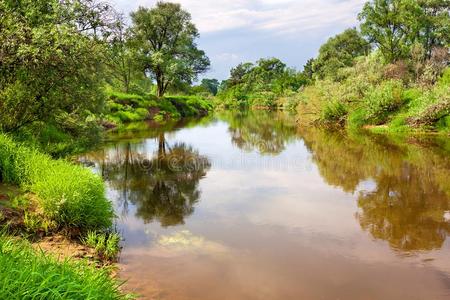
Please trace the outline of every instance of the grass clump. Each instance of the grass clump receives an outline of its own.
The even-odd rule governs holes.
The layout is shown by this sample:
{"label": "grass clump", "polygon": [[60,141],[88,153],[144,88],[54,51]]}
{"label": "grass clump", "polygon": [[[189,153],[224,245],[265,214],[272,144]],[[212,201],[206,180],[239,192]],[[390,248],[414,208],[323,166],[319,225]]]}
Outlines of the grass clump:
{"label": "grass clump", "polygon": [[0,299],[20,299],[102,299],[126,299],[126,296],[120,293],[118,283],[111,279],[107,269],[99,269],[94,266],[89,265],[83,261],[73,261],[67,260],[62,262],[41,252],[34,250],[28,242],[14,239],[0,235],[0,276]]}
{"label": "grass clump", "polygon": [[0,179],[5,182],[17,184],[23,188],[35,194],[37,203],[46,219],[56,222],[58,227],[76,227],[84,230],[110,228],[114,215],[112,205],[106,198],[104,184],[100,177],[92,173],[89,169],[74,165],[64,160],[54,160],[50,157],[35,150],[16,143],[4,134],[0,134]]}
{"label": "grass clump", "polygon": [[111,233],[106,233],[93,231],[89,231],[84,239],[82,240],[85,245],[95,250],[97,255],[108,260],[112,260],[116,259],[121,249],[120,242],[121,238],[119,234],[113,232]]}

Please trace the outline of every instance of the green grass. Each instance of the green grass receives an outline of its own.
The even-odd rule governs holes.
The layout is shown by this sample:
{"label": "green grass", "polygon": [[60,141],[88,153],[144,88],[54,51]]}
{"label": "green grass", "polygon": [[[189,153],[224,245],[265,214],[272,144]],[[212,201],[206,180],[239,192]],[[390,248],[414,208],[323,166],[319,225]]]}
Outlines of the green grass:
{"label": "green grass", "polygon": [[121,249],[120,246],[120,242],[121,238],[119,234],[115,233],[106,233],[91,231],[89,231],[86,236],[82,241],[85,245],[96,250],[96,254],[100,256],[109,260],[113,260],[116,259]]}
{"label": "green grass", "polygon": [[212,104],[208,101],[198,96],[167,96],[161,99],[157,99],[151,95],[143,95],[127,94],[119,92],[108,91],[109,97],[106,107],[106,119],[120,126],[124,124],[152,119],[158,122],[162,122],[171,119],[179,119],[185,117],[205,116],[212,108]]}
{"label": "green grass", "polygon": [[25,241],[13,239],[0,234],[0,298],[12,300],[41,299],[97,299],[101,300],[112,299],[126,299],[126,296],[120,293],[118,283],[111,279],[106,268],[99,269],[94,266],[89,265],[83,261],[59,261],[54,258],[34,249]]}
{"label": "green grass", "polygon": [[106,198],[104,184],[101,178],[86,168],[74,165],[64,160],[54,160],[50,157],[35,150],[16,143],[6,135],[0,133],[0,171],[1,181],[16,184],[36,195],[38,204],[46,218],[55,222],[60,227],[76,227],[84,230],[109,228],[112,224],[114,216],[112,205]]}

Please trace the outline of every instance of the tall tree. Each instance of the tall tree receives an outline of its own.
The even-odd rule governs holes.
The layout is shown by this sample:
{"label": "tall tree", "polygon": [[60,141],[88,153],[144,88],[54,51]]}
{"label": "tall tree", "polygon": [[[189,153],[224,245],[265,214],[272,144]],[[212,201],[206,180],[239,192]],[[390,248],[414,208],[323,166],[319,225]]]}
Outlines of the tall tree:
{"label": "tall tree", "polygon": [[417,30],[417,39],[421,42],[425,49],[428,58],[430,58],[434,48],[441,47],[449,47],[450,43],[450,17],[449,12],[450,4],[450,0],[425,0],[411,1],[420,7],[420,15],[415,18],[420,24],[419,30]]}
{"label": "tall tree", "polygon": [[162,97],[169,86],[177,80],[191,84],[197,77],[197,75],[204,72],[208,69],[210,62],[204,51],[198,49],[195,40],[200,36],[195,26],[191,21],[191,15],[181,8],[179,4],[164,2],[157,2],[156,7],[149,9],[141,7],[135,12],[131,14],[133,24],[131,29],[136,47],[139,53],[143,71],[157,82],[157,96]]}
{"label": "tall tree", "polygon": [[254,67],[253,63],[248,62],[246,63],[241,63],[235,67],[231,69],[230,73],[230,77],[228,81],[228,86],[233,86],[242,83],[243,81],[244,76],[248,74]]}
{"label": "tall tree", "polygon": [[137,70],[136,55],[135,51],[131,44],[128,31],[121,16],[120,21],[108,40],[108,45],[105,60],[108,72],[113,81],[119,83],[125,93],[129,92],[132,79],[139,73]]}
{"label": "tall tree", "polygon": [[407,44],[408,40],[408,32],[409,34],[411,29],[404,21],[404,11],[405,13],[404,1],[400,0],[373,0],[366,3],[358,17],[362,21],[361,26],[362,33],[368,38],[370,42],[375,44],[379,48],[387,62],[393,62],[405,56],[408,52]]}
{"label": "tall tree", "polygon": [[219,82],[217,79],[211,79],[204,78],[201,82],[201,86],[211,93],[211,94],[215,95],[217,94],[220,83]]}
{"label": "tall tree", "polygon": [[306,63],[303,68],[303,73],[305,76],[307,78],[311,80],[313,78],[314,70],[314,66],[315,60],[314,58],[310,58]]}
{"label": "tall tree", "polygon": [[351,66],[355,57],[368,54],[370,50],[370,45],[360,34],[355,28],[351,28],[331,38],[324,44],[320,48],[318,57],[314,62],[314,68],[315,72],[321,78],[327,77],[336,78],[338,69]]}

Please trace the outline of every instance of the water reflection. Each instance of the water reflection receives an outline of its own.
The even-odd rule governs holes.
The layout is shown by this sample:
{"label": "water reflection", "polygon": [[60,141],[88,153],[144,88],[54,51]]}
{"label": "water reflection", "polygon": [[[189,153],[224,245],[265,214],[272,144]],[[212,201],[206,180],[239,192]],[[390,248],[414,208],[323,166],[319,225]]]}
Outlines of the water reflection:
{"label": "water reflection", "polygon": [[[448,217],[450,205],[450,156],[446,149],[446,139],[411,139],[407,141],[395,141],[385,136],[365,134],[348,134],[340,132],[330,132],[319,130],[301,130],[301,134],[322,176],[328,184],[341,187],[346,192],[358,193],[357,201],[359,209],[356,215],[361,227],[370,233],[374,238],[388,241],[393,249],[404,251],[440,249],[450,232],[450,221]],[[363,182],[374,188],[360,187]]]}
{"label": "water reflection", "polygon": [[97,161],[100,167],[100,171],[111,187],[119,194],[117,201],[123,215],[127,215],[130,202],[135,208],[135,215],[146,223],[157,221],[164,227],[183,224],[186,217],[193,213],[195,205],[199,200],[200,196],[198,185],[200,179],[204,177],[211,166],[207,157],[201,155],[192,147],[184,143],[177,142],[171,145],[166,141],[166,134],[162,131],[158,131],[157,136],[154,140],[154,146],[150,152],[145,142],[133,143],[126,141],[102,151],[88,155],[88,159]]}
{"label": "water reflection", "polygon": [[[203,119],[200,123],[189,121],[174,122],[159,126],[152,124],[133,125],[126,131],[114,134],[103,150],[84,156],[108,182],[108,190],[119,214],[128,215],[118,220],[118,225],[125,238],[121,259],[121,277],[127,281],[127,288],[147,298],[162,299],[448,299],[450,276],[449,241],[450,225],[450,140],[435,138],[394,139],[377,135],[334,132],[315,129],[298,129],[291,117],[279,113],[257,112],[222,113],[216,118]],[[312,166],[308,168],[291,167],[293,162]]]}
{"label": "water reflection", "polygon": [[261,154],[266,155],[276,155],[281,153],[286,147],[286,145],[295,140],[296,132],[295,118],[286,114],[280,112],[260,111],[253,111],[229,112],[222,112],[219,116],[220,120],[225,120],[228,124],[232,143],[244,151],[249,152],[256,150]]}

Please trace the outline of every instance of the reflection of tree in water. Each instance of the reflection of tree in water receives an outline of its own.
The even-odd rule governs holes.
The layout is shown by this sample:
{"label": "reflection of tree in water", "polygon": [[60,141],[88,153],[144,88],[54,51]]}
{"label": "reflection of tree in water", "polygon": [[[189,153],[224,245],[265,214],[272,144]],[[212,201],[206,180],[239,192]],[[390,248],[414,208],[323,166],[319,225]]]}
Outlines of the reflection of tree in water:
{"label": "reflection of tree in water", "polygon": [[290,141],[294,140],[296,132],[295,120],[287,115],[279,113],[279,114],[267,111],[247,111],[239,113],[233,112],[223,112],[220,117],[228,122],[232,141],[236,146],[245,151],[249,151],[257,150],[262,154],[278,154],[282,152]]}
{"label": "reflection of tree in water", "polygon": [[383,136],[359,135],[348,136],[344,133],[329,132],[320,130],[307,130],[301,132],[305,143],[312,153],[313,159],[317,165],[324,180],[330,184],[342,187],[345,192],[355,192],[361,182],[369,180],[376,184],[376,188],[372,191],[359,192],[358,199],[359,210],[357,217],[363,229],[371,233],[374,238],[387,240],[392,248],[405,251],[440,249],[450,232],[450,223],[445,214],[450,210],[450,157],[447,152],[442,152],[443,147],[434,147],[419,141],[412,143],[394,142]]}
{"label": "reflection of tree in water", "polygon": [[129,202],[136,206],[136,215],[146,222],[159,221],[162,226],[169,226],[183,223],[185,217],[193,213],[194,205],[198,202],[200,195],[198,188],[199,181],[206,175],[206,171],[211,167],[207,158],[201,155],[191,147],[183,143],[178,143],[171,146],[166,142],[164,133],[160,133],[157,139],[158,146],[153,156],[149,158],[143,153],[136,150],[137,145],[128,143],[121,146],[117,146],[108,159],[102,163],[103,174],[113,188],[120,192],[120,201],[125,213]]}

